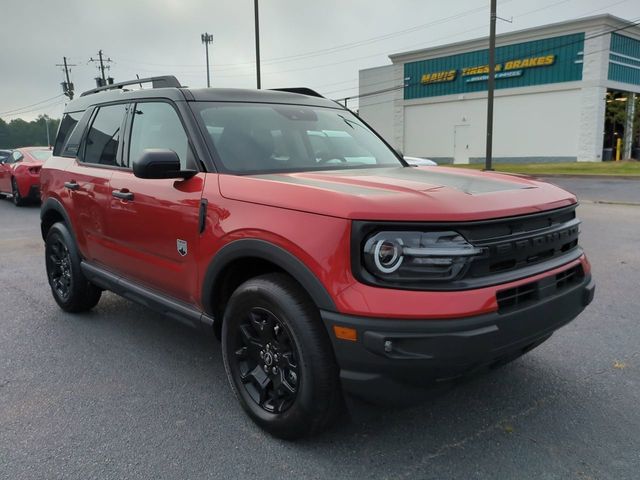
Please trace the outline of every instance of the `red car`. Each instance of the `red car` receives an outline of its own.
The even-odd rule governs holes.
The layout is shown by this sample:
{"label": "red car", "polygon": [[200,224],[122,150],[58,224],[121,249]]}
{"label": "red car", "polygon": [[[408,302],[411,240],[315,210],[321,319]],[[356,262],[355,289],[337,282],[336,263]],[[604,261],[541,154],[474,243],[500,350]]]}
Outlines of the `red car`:
{"label": "red car", "polygon": [[0,196],[11,195],[16,206],[21,206],[30,201],[40,201],[40,173],[43,162],[49,158],[52,153],[51,149],[44,147],[21,147],[13,150],[6,158],[0,159]]}
{"label": "red car", "polygon": [[127,92],[128,82],[89,91],[67,105],[53,154],[43,167],[41,227],[46,246],[46,271],[55,302],[68,313],[93,309],[106,289],[221,338],[222,355],[230,386],[252,420],[276,436],[292,438],[319,432],[337,417],[343,405],[342,391],[389,402],[419,390],[424,383],[454,378],[511,361],[541,344],[556,330],[572,320],[593,300],[594,288],[590,265],[578,242],[579,230],[575,196],[555,186],[523,177],[442,167],[411,167],[363,121],[342,106],[304,88],[285,91],[181,88],[174,76],[132,81],[153,83],[154,88]]}

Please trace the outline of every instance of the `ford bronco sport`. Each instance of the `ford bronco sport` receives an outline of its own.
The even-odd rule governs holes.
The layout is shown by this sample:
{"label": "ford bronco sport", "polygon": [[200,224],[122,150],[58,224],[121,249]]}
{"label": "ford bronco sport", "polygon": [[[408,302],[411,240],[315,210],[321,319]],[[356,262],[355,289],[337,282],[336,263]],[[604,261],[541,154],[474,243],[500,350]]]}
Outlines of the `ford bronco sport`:
{"label": "ford bronco sport", "polygon": [[104,289],[141,303],[221,338],[223,360],[231,387],[245,411],[257,424],[278,437],[294,438],[319,432],[342,410],[343,391],[376,400],[391,400],[430,381],[450,379],[509,361],[534,348],[575,317],[593,300],[594,288],[589,264],[578,242],[579,228],[575,196],[554,186],[523,177],[440,167],[410,167],[384,140],[349,110],[307,89],[269,90],[187,89],[172,76],[141,80],[154,88],[126,90],[139,79],[92,90],[67,104],[52,155],[42,170],[41,232],[46,244],[46,270],[55,302],[67,312],[82,312],[96,306]]}

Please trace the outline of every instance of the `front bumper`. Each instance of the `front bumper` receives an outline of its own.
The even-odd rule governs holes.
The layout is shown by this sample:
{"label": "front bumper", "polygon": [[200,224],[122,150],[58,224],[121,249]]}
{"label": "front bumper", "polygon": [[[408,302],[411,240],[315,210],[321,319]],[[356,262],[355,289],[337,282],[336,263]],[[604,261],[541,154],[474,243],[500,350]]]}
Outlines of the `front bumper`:
{"label": "front bumper", "polygon": [[[411,391],[413,387],[462,376],[482,368],[507,361],[539,345],[555,331],[575,318],[594,298],[595,285],[589,273],[578,282],[558,293],[502,313],[497,312],[458,319],[434,320],[405,320],[358,317],[325,311],[320,312],[333,343],[333,347],[340,369],[343,389],[352,394],[373,400],[390,401]],[[333,325],[357,329],[357,342],[335,339]]]}

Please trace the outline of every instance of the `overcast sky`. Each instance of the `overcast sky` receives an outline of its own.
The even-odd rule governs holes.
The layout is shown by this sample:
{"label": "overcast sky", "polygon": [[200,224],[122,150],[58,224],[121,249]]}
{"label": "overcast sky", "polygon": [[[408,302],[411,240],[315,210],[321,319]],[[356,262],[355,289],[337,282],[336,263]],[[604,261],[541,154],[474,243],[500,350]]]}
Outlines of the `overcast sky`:
{"label": "overcast sky", "polygon": [[[31,119],[44,112],[56,118],[62,113],[65,97],[59,97],[43,103],[61,93],[62,71],[56,65],[66,55],[73,65],[71,75],[77,94],[95,86],[96,65],[88,61],[101,49],[112,60],[110,74],[116,81],[163,74],[175,74],[184,86],[206,87],[205,53],[199,34],[209,31],[214,38],[210,51],[213,87],[255,87],[253,0],[187,0],[2,0],[0,39],[0,116],[7,121],[17,117]],[[260,0],[261,47],[263,87],[309,86],[332,98],[356,95],[359,69],[389,64],[388,54],[484,36],[488,33],[488,0]],[[632,0],[498,0],[498,16],[513,19],[513,23],[498,22],[498,33],[520,29],[607,12],[630,20],[640,20],[640,1]]]}

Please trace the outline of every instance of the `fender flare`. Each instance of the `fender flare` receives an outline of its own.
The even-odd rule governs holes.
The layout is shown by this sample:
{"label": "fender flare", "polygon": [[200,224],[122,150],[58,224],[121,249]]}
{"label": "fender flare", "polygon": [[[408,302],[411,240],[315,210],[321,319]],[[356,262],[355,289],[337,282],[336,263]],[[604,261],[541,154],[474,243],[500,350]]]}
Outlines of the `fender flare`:
{"label": "fender flare", "polygon": [[213,298],[212,294],[221,274],[227,266],[236,260],[248,257],[259,258],[274,264],[293,277],[307,292],[318,308],[330,311],[337,311],[334,301],[316,275],[298,258],[284,249],[269,242],[257,239],[239,239],[231,242],[220,249],[211,261],[204,277],[202,288],[202,303],[206,313],[212,315],[215,310],[216,299]]}
{"label": "fender flare", "polygon": [[43,221],[46,214],[51,211],[55,211],[62,216],[71,235],[77,246],[77,241],[74,230],[73,231],[73,226],[69,217],[61,202],[55,198],[50,197],[42,204],[40,212],[41,226],[41,233],[43,240],[46,240],[46,234],[45,236]]}

